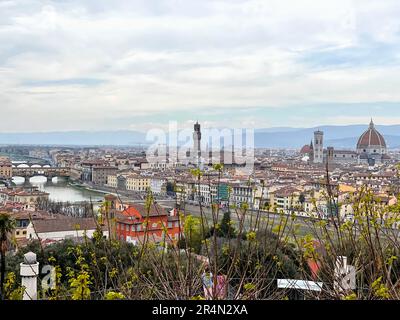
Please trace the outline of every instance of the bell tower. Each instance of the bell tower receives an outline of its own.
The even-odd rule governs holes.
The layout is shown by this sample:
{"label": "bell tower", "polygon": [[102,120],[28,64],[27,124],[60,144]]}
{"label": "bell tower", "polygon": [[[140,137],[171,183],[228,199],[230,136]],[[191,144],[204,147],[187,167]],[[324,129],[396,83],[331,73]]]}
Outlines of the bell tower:
{"label": "bell tower", "polygon": [[313,155],[314,153],[313,162],[316,163],[323,163],[323,132],[318,130],[314,132],[314,136]]}
{"label": "bell tower", "polygon": [[193,151],[194,155],[193,157],[194,161],[198,167],[200,167],[201,151],[201,131],[200,124],[196,121],[195,125],[194,123],[193,142]]}

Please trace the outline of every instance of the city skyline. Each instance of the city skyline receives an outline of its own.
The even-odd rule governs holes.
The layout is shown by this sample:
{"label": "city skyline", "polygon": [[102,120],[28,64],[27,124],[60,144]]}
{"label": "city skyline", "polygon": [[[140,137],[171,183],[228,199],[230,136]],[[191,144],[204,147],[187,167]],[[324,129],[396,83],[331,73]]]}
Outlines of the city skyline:
{"label": "city skyline", "polygon": [[[16,314],[16,300],[45,302],[75,301],[85,305],[87,300],[132,302],[129,312],[144,313],[144,318],[164,315],[185,318],[232,315],[255,316],[256,301],[363,301],[400,300],[400,0],[0,0],[0,255],[0,304],[5,306],[12,300],[10,315]],[[28,316],[47,313],[30,309]],[[51,316],[66,315],[60,307]],[[299,306],[282,310],[292,310],[299,316]],[[107,302],[107,311],[118,311]],[[348,311],[334,307],[338,314]]]}
{"label": "city skyline", "polygon": [[400,82],[398,46],[400,4],[394,1],[340,1],[319,3],[315,1],[162,1],[119,1],[111,3],[104,1],[25,1],[4,1],[0,3],[0,38],[1,42],[0,67],[0,100],[3,122],[1,132],[23,132],[85,130],[112,130],[127,129],[145,131],[164,124],[166,119],[187,122],[199,120],[207,126],[225,126],[229,116],[230,126],[265,128],[280,126],[311,127],[318,125],[367,124],[372,116],[377,124],[400,124],[400,98],[397,87]]}

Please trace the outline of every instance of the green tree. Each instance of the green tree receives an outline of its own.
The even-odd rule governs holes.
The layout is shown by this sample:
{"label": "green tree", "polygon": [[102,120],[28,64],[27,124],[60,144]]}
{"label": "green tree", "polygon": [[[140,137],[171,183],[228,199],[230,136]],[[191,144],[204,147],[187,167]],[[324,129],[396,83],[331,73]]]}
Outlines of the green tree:
{"label": "green tree", "polygon": [[232,224],[231,218],[231,214],[229,210],[228,210],[224,212],[223,217],[221,221],[220,227],[218,230],[218,236],[221,236],[226,238],[230,238],[235,237],[235,230]]}
{"label": "green tree", "polygon": [[0,296],[2,300],[4,297],[4,285],[5,279],[6,259],[6,254],[8,247],[8,239],[9,235],[14,229],[14,221],[9,214],[5,213],[0,213],[0,252],[1,256],[0,275]]}
{"label": "green tree", "polygon": [[202,243],[204,237],[201,226],[201,222],[200,218],[191,215],[187,215],[184,219],[184,238],[182,238],[179,244],[179,248],[192,248],[195,253],[199,253],[201,249]]}
{"label": "green tree", "polygon": [[303,205],[304,204],[306,199],[305,200],[305,196],[302,192],[299,196],[299,202]]}

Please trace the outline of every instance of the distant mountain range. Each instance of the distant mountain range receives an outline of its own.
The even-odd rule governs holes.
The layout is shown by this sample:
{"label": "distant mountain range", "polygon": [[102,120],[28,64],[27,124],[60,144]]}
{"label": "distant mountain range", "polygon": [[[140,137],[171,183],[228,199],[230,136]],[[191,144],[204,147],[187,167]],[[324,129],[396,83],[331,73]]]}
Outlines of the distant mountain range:
{"label": "distant mountain range", "polygon": [[123,130],[125,131],[78,131],[56,132],[32,133],[0,133],[0,144],[15,144],[38,145],[137,145],[145,142],[146,134],[136,131]]}
{"label": "distant mountain range", "polygon": [[[318,129],[324,131],[325,146],[331,146],[338,148],[355,149],[356,144],[359,137],[368,127],[367,125],[350,125],[346,126],[323,126],[311,128],[300,128],[282,127],[258,129],[255,130],[255,146],[261,148],[300,148],[304,145],[310,143],[313,137],[313,132]],[[147,145],[151,143],[146,141],[146,134],[138,131],[120,130],[122,131],[100,131],[96,132],[82,131],[57,132],[37,133],[0,133],[0,144],[51,145],[123,145],[127,146],[140,145]],[[387,144],[389,148],[400,148],[400,125],[380,126],[375,127],[384,135]]]}

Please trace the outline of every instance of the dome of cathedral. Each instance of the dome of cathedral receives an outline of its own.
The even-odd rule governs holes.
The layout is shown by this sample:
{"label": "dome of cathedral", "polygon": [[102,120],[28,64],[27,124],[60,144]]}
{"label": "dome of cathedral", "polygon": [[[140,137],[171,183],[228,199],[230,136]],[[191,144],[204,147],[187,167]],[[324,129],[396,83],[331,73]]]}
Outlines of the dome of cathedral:
{"label": "dome of cathedral", "polygon": [[374,148],[378,149],[381,148],[386,148],[386,143],[384,138],[375,128],[373,121],[371,120],[368,130],[363,133],[360,137],[357,144],[357,148],[358,150],[362,150]]}
{"label": "dome of cathedral", "polygon": [[311,145],[305,145],[301,148],[300,153],[303,154],[309,154],[312,150],[310,146]]}

